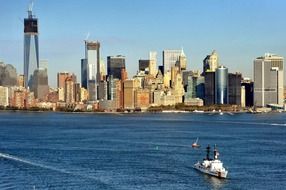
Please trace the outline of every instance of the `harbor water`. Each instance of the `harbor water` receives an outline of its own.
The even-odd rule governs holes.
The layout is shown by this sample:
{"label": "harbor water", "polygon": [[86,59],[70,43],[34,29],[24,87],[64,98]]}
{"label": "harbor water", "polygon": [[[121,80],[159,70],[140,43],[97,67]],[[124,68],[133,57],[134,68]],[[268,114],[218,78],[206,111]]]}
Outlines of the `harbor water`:
{"label": "harbor water", "polygon": [[[122,190],[135,189],[241,189],[285,189],[286,183],[285,173],[286,169],[286,114],[281,113],[265,114],[226,113],[222,115],[213,113],[166,113],[104,114],[48,113],[18,112],[0,112],[0,189],[118,189]],[[223,180],[200,173],[192,168],[193,164],[205,157],[205,148],[208,144],[212,146],[216,144],[220,154],[220,159],[229,172],[228,179]],[[192,143],[199,137],[200,148],[192,149]]]}

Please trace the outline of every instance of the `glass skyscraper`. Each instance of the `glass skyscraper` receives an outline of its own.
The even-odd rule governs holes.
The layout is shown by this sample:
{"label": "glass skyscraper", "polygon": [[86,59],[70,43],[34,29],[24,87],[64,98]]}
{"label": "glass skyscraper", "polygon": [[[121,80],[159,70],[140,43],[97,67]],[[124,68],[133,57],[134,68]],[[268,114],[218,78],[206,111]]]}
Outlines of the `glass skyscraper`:
{"label": "glass skyscraper", "polygon": [[228,70],[227,68],[223,66],[219,66],[216,70],[215,75],[215,104],[228,104]]}
{"label": "glass skyscraper", "polygon": [[87,41],[86,39],[85,44],[85,59],[82,59],[81,65],[82,73],[82,83],[84,88],[86,84],[89,94],[89,100],[92,101],[96,101],[98,98],[98,87],[99,83],[101,80],[100,59],[100,43],[97,41]]}
{"label": "glass skyscraper", "polygon": [[107,73],[110,77],[112,74],[113,78],[116,78],[121,80],[122,79],[121,76],[121,71],[122,69],[126,69],[125,62],[125,57],[121,55],[116,55],[118,56],[108,56],[107,59]]}
{"label": "glass skyscraper", "polygon": [[28,18],[24,18],[24,71],[25,83],[25,87],[28,88],[28,86],[31,90],[33,86],[33,75],[35,70],[39,68],[39,53],[38,32],[38,20],[32,13],[32,7],[31,5],[28,11]]}

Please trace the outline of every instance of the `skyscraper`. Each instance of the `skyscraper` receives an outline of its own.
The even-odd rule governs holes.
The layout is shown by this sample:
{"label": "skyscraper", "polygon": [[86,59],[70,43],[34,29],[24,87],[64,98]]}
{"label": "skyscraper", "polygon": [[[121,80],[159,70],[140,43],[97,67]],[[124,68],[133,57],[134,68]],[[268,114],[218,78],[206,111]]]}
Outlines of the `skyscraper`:
{"label": "skyscraper", "polygon": [[75,97],[74,82],[71,76],[70,76],[66,78],[65,83],[65,89],[64,87],[65,93],[64,93],[65,95],[65,102],[68,103],[74,103],[75,101]]}
{"label": "skyscraper", "polygon": [[100,56],[100,43],[97,41],[87,41],[86,39],[85,44],[85,59],[81,59],[81,80],[82,86],[88,89],[89,96],[89,100],[93,101],[97,100],[98,92],[97,93],[99,83],[101,80],[101,66],[100,61],[101,63]]}
{"label": "skyscraper", "polygon": [[242,77],[241,73],[229,73],[228,76],[228,82],[229,100],[229,104],[234,105],[241,105],[241,85]]}
{"label": "skyscraper", "polygon": [[208,106],[211,105],[215,104],[215,72],[207,71],[205,74],[205,95],[204,104]]}
{"label": "skyscraper", "polygon": [[81,86],[86,89],[87,89],[88,84],[87,71],[87,59],[81,59]]}
{"label": "skyscraper", "polygon": [[108,56],[107,59],[107,73],[109,76],[112,75],[114,79],[115,78],[122,80],[121,79],[121,71],[122,69],[126,69],[125,62],[125,56],[119,55],[115,56]]}
{"label": "skyscraper", "polygon": [[47,69],[39,68],[34,71],[33,82],[33,89],[32,89],[34,93],[35,97],[36,98],[42,101],[46,100],[47,96],[49,92],[48,79]]}
{"label": "skyscraper", "polygon": [[216,70],[215,75],[215,104],[228,104],[228,70],[227,68],[223,66],[219,66]]}
{"label": "skyscraper", "polygon": [[[171,72],[171,68],[174,66],[180,66],[180,57],[182,57],[182,60],[186,60],[183,50],[164,50],[163,53],[163,60],[164,74],[163,72],[164,76],[168,71]],[[182,66],[184,66],[185,63],[182,63]]]}
{"label": "skyscraper", "polygon": [[157,70],[157,66],[156,68],[157,62],[157,52],[152,51],[152,52],[149,53],[149,58],[150,62],[149,69],[149,74],[150,74],[155,77],[158,71]]}
{"label": "skyscraper", "polygon": [[217,68],[219,65],[219,60],[218,55],[215,50],[210,54],[212,55],[207,55],[203,62],[203,76],[207,71],[214,72],[215,72]]}
{"label": "skyscraper", "polygon": [[245,90],[245,98],[244,103],[245,101],[245,106],[250,107],[254,106],[253,105],[254,96],[254,92],[253,85],[254,85],[253,81],[249,80],[251,79],[246,79],[246,78],[242,80],[241,84],[242,88],[243,86]]}
{"label": "skyscraper", "polygon": [[256,58],[254,61],[254,105],[260,107],[264,107],[270,104],[274,104],[283,105],[283,101],[284,99],[283,95],[284,73],[284,68],[283,64],[284,62],[284,58],[280,56],[268,53],[263,56]]}
{"label": "skyscraper", "polygon": [[182,48],[181,53],[179,57],[179,65],[178,65],[180,69],[180,70],[184,71],[182,70],[186,70],[187,66],[187,58],[183,50]]}
{"label": "skyscraper", "polygon": [[100,44],[97,40],[97,42],[93,41],[85,41],[85,56],[87,67],[87,76],[88,80],[96,80],[97,84],[100,80]]}
{"label": "skyscraper", "polygon": [[149,73],[150,60],[141,60],[140,58],[139,63],[139,71],[148,71]]}
{"label": "skyscraper", "polygon": [[33,83],[33,75],[35,70],[39,68],[39,53],[38,32],[38,20],[32,13],[33,3],[30,4],[28,11],[28,18],[24,18],[24,71],[25,85],[26,89],[28,87],[32,89]]}

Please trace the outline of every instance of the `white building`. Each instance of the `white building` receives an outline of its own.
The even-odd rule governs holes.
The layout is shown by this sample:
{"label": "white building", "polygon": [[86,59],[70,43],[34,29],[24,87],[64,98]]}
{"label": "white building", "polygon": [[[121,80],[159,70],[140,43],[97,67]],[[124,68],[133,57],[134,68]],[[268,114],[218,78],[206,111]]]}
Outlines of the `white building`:
{"label": "white building", "polygon": [[208,71],[213,72],[215,72],[219,65],[219,57],[216,51],[214,49],[213,52],[209,55],[207,55],[203,62],[203,71],[204,73]]}
{"label": "white building", "polygon": [[0,106],[5,106],[5,107],[9,105],[9,98],[8,87],[6,87],[0,86]]}

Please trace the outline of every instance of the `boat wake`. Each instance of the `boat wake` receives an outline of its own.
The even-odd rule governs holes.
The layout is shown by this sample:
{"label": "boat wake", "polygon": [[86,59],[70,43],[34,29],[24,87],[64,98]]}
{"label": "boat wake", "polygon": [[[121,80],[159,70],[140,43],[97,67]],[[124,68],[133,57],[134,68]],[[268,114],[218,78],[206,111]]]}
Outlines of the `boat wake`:
{"label": "boat wake", "polygon": [[105,186],[109,188],[111,188],[109,185],[102,181],[101,181],[96,177],[74,172],[68,171],[64,169],[60,169],[52,166],[49,166],[42,164],[34,162],[24,159],[14,156],[8,154],[0,153],[0,158],[4,158],[5,159],[14,161],[26,164],[37,167],[53,171],[59,172],[65,174],[70,175],[87,179],[96,181],[99,184]]}
{"label": "boat wake", "polygon": [[269,125],[278,126],[286,126],[286,123],[283,124],[279,123],[272,123]]}
{"label": "boat wake", "polygon": [[[263,125],[278,126],[286,126],[286,123],[275,123],[259,122],[241,122],[237,121],[239,122],[233,121],[226,121],[220,120],[222,121],[211,121],[213,123],[229,124],[234,124],[249,125]],[[205,123],[209,122],[209,121],[205,121]],[[202,122],[204,121],[199,121]]]}

